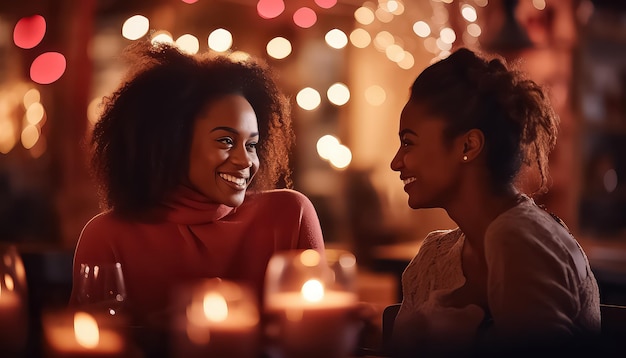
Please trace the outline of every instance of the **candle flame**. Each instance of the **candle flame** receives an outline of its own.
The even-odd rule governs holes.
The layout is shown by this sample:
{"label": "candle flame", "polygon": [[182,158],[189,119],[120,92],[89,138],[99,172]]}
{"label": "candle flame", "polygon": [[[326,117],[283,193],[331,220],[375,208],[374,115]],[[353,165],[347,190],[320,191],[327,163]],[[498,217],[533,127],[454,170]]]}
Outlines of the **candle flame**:
{"label": "candle flame", "polygon": [[301,290],[301,293],[304,299],[310,302],[318,302],[322,300],[324,296],[324,286],[320,281],[315,279],[311,279],[304,283]]}
{"label": "candle flame", "polygon": [[8,291],[13,291],[14,289],[14,283],[13,278],[8,274],[6,274],[5,273],[4,278],[5,285]]}
{"label": "candle flame", "polygon": [[86,348],[92,348],[96,347],[99,343],[99,337],[100,335],[98,325],[94,317],[84,312],[77,312],[74,317],[74,331],[76,340],[78,344]]}
{"label": "candle flame", "polygon": [[228,316],[228,306],[226,301],[222,295],[218,293],[214,292],[208,292],[204,297],[203,303],[204,313],[206,317],[209,321],[217,322],[221,322],[225,320]]}

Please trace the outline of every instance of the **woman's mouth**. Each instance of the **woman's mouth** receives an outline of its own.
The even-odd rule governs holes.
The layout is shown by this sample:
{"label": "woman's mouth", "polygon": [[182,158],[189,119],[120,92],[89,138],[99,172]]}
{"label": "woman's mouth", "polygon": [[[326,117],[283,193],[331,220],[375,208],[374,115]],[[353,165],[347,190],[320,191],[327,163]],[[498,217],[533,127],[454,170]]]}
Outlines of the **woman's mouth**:
{"label": "woman's mouth", "polygon": [[239,187],[243,188],[246,186],[247,182],[247,178],[237,177],[227,174],[223,173],[219,173],[219,176],[226,181],[235,185]]}
{"label": "woman's mouth", "polygon": [[410,177],[402,180],[405,186],[415,181],[417,179],[414,177]]}

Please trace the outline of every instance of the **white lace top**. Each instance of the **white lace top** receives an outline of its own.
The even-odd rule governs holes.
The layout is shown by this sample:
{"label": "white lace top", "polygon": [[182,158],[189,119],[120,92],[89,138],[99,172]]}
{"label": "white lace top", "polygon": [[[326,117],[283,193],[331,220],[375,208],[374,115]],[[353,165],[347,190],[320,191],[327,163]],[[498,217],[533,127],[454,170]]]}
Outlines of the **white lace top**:
{"label": "white lace top", "polygon": [[487,264],[487,307],[462,295],[454,295],[454,304],[450,303],[454,293],[464,286],[466,280],[462,268],[462,250],[465,238],[459,229],[432,232],[426,238],[418,253],[405,270],[402,277],[403,299],[393,330],[395,349],[400,352],[444,354],[470,350],[477,344],[489,340],[501,341],[571,337],[599,333],[600,327],[599,290],[585,254],[572,236],[554,217],[535,205],[531,198],[525,197],[521,203],[498,216],[489,226],[485,235],[485,256]]}

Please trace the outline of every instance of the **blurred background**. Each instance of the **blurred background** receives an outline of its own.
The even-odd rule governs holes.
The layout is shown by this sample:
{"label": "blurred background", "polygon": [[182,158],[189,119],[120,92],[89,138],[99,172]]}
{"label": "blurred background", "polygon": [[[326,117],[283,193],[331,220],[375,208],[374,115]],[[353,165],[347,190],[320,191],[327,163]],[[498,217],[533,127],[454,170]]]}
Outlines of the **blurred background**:
{"label": "blurred background", "polygon": [[99,211],[97,191],[87,171],[85,142],[97,117],[99,101],[117,87],[126,69],[120,59],[121,50],[135,40],[172,41],[188,52],[219,52],[234,56],[260,56],[278,72],[280,84],[291,100],[298,144],[293,154],[294,188],[309,196],[317,209],[328,246],[349,247],[358,257],[367,299],[389,302],[397,301],[399,275],[428,231],[455,226],[442,210],[410,210],[398,174],[388,168],[399,144],[397,136],[398,119],[412,81],[425,67],[461,46],[500,55],[521,65],[530,77],[547,88],[562,124],[558,145],[551,159],[552,186],[549,193],[536,199],[564,219],[586,250],[601,284],[603,302],[626,303],[626,12],[626,1],[605,0],[123,0],[23,0],[0,2],[0,241],[18,245],[24,259],[33,297],[45,296],[47,302],[64,302],[68,293],[72,253],[83,225]]}

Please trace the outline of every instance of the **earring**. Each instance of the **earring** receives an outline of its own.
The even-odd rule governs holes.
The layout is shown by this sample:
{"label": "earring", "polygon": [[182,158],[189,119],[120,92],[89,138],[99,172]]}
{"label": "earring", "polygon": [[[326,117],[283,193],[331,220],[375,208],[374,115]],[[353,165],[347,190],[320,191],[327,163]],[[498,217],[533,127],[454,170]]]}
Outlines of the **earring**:
{"label": "earring", "polygon": [[463,161],[467,161],[468,159],[467,155],[464,155],[463,157]]}

